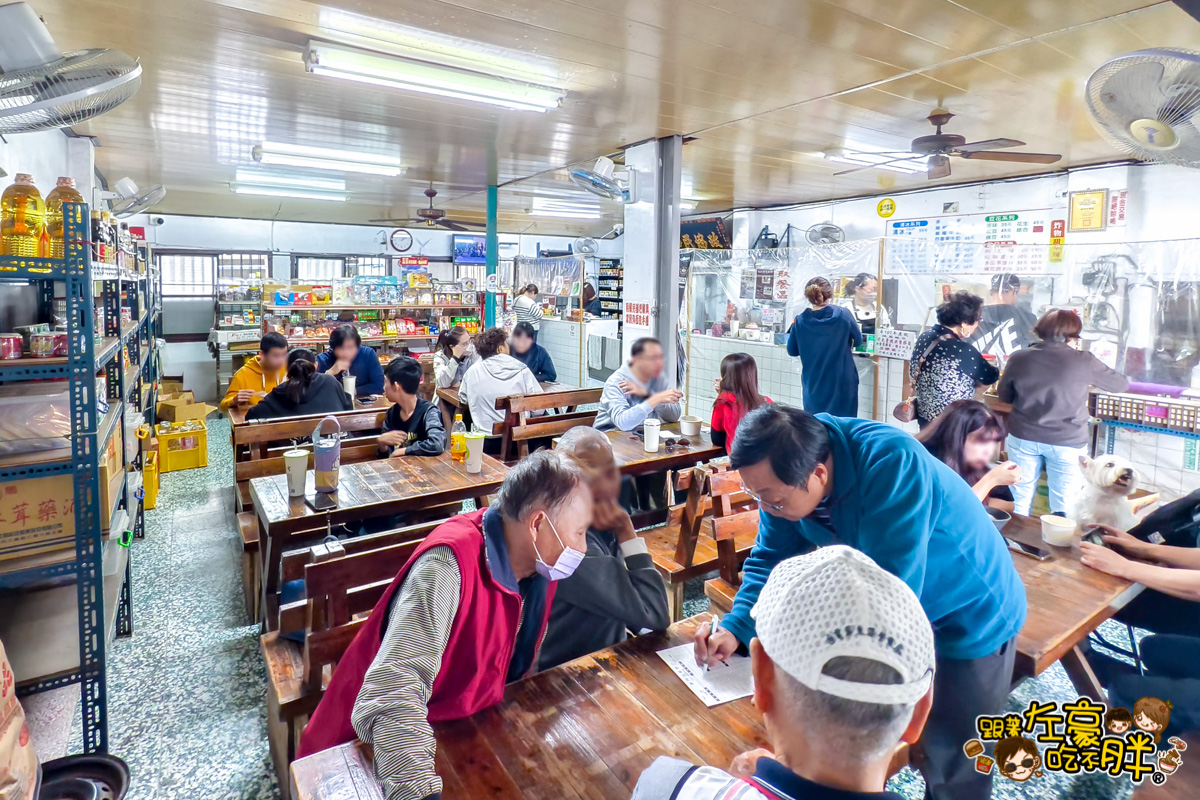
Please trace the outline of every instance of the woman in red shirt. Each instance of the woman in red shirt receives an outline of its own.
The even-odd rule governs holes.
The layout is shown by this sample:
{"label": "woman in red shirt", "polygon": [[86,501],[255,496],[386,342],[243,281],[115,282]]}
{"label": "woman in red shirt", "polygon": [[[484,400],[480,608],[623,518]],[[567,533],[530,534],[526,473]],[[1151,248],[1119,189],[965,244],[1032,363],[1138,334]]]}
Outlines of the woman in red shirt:
{"label": "woman in red shirt", "polygon": [[753,357],[745,353],[732,353],[725,356],[720,365],[721,377],[714,383],[718,393],[713,410],[711,424],[711,433],[713,444],[724,448],[727,454],[731,449],[738,425],[745,415],[766,403],[772,402],[769,398],[762,395],[758,389],[757,365]]}

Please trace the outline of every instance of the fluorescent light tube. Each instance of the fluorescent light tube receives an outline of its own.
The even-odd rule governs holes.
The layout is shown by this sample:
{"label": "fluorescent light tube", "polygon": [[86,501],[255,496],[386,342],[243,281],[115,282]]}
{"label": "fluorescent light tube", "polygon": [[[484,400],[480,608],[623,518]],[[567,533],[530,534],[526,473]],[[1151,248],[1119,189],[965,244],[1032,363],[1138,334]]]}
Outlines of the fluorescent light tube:
{"label": "fluorescent light tube", "polygon": [[271,197],[292,198],[345,202],[349,196],[345,193],[311,191],[295,188],[260,186],[251,185],[233,184],[231,187],[233,192],[238,194],[267,196]]}
{"label": "fluorescent light tube", "polygon": [[399,158],[387,155],[269,142],[264,141],[251,152],[254,160],[264,164],[282,165],[362,173],[394,177],[403,174],[405,170]]}
{"label": "fluorescent light tube", "polygon": [[906,165],[906,162],[899,162],[885,165],[869,160],[861,158],[856,154],[852,157],[824,154],[824,159],[834,162],[848,164],[861,167],[871,167],[906,174],[914,174],[923,173],[928,170],[912,165]]}
{"label": "fluorescent light tube", "polygon": [[484,103],[512,109],[533,111],[541,113],[559,106],[566,90],[526,83],[474,71],[320,42],[310,41],[304,56],[305,68],[311,73],[414,92]]}
{"label": "fluorescent light tube", "polygon": [[239,184],[282,187],[289,187],[339,192],[345,191],[346,185],[344,180],[331,178],[322,178],[292,175],[239,168],[236,172],[236,179]]}
{"label": "fluorescent light tube", "polygon": [[598,219],[602,216],[598,211],[590,212],[584,211],[552,210],[535,209],[528,212],[530,216],[563,218],[572,219]]}

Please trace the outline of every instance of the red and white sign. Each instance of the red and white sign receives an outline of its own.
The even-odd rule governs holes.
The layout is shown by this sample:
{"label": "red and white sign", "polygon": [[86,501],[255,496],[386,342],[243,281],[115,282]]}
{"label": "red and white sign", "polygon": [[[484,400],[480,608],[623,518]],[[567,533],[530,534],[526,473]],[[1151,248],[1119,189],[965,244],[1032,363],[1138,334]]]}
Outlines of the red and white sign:
{"label": "red and white sign", "polygon": [[134,241],[142,242],[146,241],[145,231],[145,227],[138,227],[130,226],[129,230],[131,237]]}
{"label": "red and white sign", "polygon": [[1110,191],[1108,203],[1108,227],[1118,226],[1126,226],[1126,214],[1128,190],[1121,190],[1119,191]]}
{"label": "red and white sign", "polygon": [[625,324],[639,326],[648,328],[651,326],[650,313],[650,303],[642,303],[626,302],[624,305],[624,320]]}
{"label": "red and white sign", "polygon": [[424,256],[404,256],[399,258],[399,262],[400,266],[429,266],[429,258]]}

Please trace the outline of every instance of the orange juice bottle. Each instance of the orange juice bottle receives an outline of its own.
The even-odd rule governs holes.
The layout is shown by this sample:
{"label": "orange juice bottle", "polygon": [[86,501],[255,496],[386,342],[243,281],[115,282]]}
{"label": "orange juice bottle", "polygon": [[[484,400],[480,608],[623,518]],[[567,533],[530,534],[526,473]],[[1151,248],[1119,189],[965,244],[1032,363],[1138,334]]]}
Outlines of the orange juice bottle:
{"label": "orange juice bottle", "polygon": [[465,442],[466,429],[462,419],[462,413],[456,413],[451,433],[451,443],[450,452],[453,460],[459,462],[465,462],[467,450]]}
{"label": "orange juice bottle", "polygon": [[56,188],[50,192],[46,199],[46,234],[48,241],[48,250],[43,254],[49,258],[62,259],[65,253],[65,236],[63,210],[63,203],[83,203],[83,196],[77,191],[74,179],[67,177],[59,177]]}
{"label": "orange juice bottle", "polygon": [[0,197],[0,254],[24,257],[41,257],[44,228],[45,205],[42,196],[34,185],[31,175],[22,173],[16,175],[15,183],[6,189]]}

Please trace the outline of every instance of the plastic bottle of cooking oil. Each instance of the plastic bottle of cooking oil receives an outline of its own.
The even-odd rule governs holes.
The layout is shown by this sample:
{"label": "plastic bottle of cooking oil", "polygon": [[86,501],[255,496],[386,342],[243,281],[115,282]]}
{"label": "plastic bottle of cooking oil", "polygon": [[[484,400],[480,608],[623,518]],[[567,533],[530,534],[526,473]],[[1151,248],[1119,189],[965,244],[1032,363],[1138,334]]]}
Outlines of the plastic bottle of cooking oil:
{"label": "plastic bottle of cooking oil", "polygon": [[35,186],[31,174],[16,174],[15,183],[6,189],[0,197],[0,254],[23,257],[42,257],[42,241],[44,234],[45,205],[42,196]]}
{"label": "plastic bottle of cooking oil", "polygon": [[48,241],[48,251],[43,254],[50,258],[63,259],[65,250],[64,241],[64,231],[63,203],[82,203],[83,199],[81,194],[77,191],[74,179],[67,177],[60,177],[55,188],[46,198],[46,234]]}

